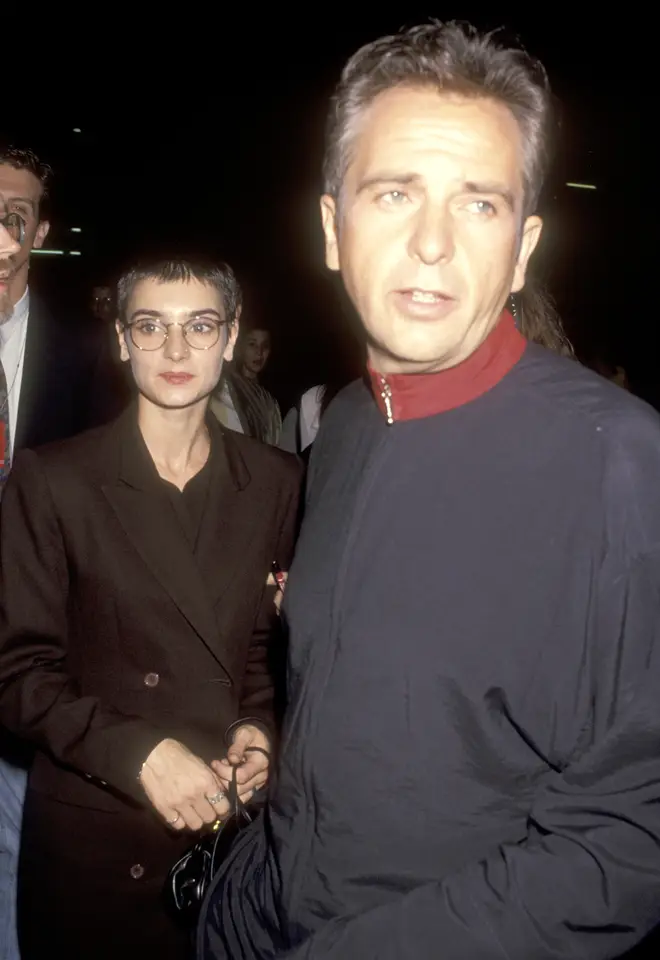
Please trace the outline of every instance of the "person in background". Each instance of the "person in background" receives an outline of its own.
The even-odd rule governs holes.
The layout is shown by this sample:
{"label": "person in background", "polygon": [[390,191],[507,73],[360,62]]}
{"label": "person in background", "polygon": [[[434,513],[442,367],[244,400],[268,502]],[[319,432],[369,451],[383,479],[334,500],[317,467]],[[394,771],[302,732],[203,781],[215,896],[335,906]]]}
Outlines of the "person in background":
{"label": "person in background", "polygon": [[126,364],[122,364],[120,350],[116,334],[117,304],[115,287],[107,284],[93,286],[89,306],[92,322],[96,323],[102,339],[102,349],[105,353],[105,366],[110,372],[108,376],[112,378],[112,388],[114,395],[121,399],[120,407],[125,407],[135,396],[135,384],[130,370]]}
{"label": "person in background", "polygon": [[239,336],[233,363],[227,365],[217,392],[211,402],[211,410],[226,427],[272,445],[277,445],[280,437],[282,422],[279,406],[275,398],[259,381],[269,359],[272,345],[270,332],[264,328],[254,327],[248,329]]}
{"label": "person in background", "polygon": [[0,723],[36,747],[24,810],[18,905],[21,960],[61,957],[71,960],[186,960],[190,938],[168,918],[160,899],[165,877],[202,827],[229,813],[225,792],[236,764],[240,794],[246,800],[266,783],[274,734],[275,667],[284,657],[271,573],[274,560],[286,574],[293,547],[301,469],[294,457],[223,428],[207,411],[209,398],[235,345],[238,285],[230,267],[175,259],[129,270],[119,282],[117,331],[122,358],[134,377],[139,398],[113,423],[60,443],[18,453],[5,490],[0,521]]}
{"label": "person in background", "polygon": [[[31,251],[42,247],[49,232],[48,204],[52,170],[30,149],[0,144],[0,222],[4,244],[0,249],[0,440],[3,466],[0,472],[0,495],[15,455],[21,448],[63,439],[114,416],[122,406],[100,337],[86,323],[52,313],[29,285]],[[18,960],[15,926],[15,889],[22,806],[29,753],[0,726],[0,959]]]}
{"label": "person in background", "polygon": [[284,419],[279,444],[280,448],[288,452],[295,453],[307,463],[311,454],[311,449],[318,433],[321,421],[335,396],[349,383],[360,376],[360,371],[353,362],[344,361],[336,367],[332,376],[323,384],[312,387],[303,393],[297,404],[291,408]]}
{"label": "person in background", "polygon": [[305,516],[282,607],[289,631],[286,733],[265,814],[236,844],[216,876],[200,921],[198,960],[606,960],[659,955],[641,943],[660,919],[660,421],[652,409],[576,362],[522,336],[507,305],[522,288],[544,225],[537,209],[550,147],[552,98],[544,68],[519,47],[462,23],[433,22],[367,43],[345,66],[329,112],[322,212],[328,268],[341,274],[369,342],[367,376],[338,394],[323,418],[310,460]]}
{"label": "person in background", "polygon": [[285,451],[308,457],[310,449],[318,433],[326,386],[322,384],[310,388],[302,394],[297,404],[290,409],[284,419],[279,443],[279,447]]}
{"label": "person in background", "polygon": [[99,285],[92,288],[90,306],[92,314],[99,321],[106,324],[114,324],[116,319],[115,300],[111,286]]}

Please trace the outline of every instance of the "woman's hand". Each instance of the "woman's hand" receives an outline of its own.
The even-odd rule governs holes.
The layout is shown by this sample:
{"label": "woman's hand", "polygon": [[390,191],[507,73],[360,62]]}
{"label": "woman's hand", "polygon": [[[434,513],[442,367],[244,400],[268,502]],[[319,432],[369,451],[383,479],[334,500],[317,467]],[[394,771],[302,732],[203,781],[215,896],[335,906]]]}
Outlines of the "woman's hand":
{"label": "woman's hand", "polygon": [[226,759],[212,762],[211,766],[220,781],[222,790],[227,792],[233,773],[233,767],[238,766],[236,777],[239,799],[247,803],[255,791],[267,784],[270,759],[270,740],[262,729],[251,724],[244,724],[237,728]]}
{"label": "woman's hand", "polygon": [[166,738],[154,748],[143,765],[139,778],[145,793],[156,810],[173,829],[180,830],[186,828],[196,830],[228,815],[229,806],[221,780],[210,767],[178,741]]}

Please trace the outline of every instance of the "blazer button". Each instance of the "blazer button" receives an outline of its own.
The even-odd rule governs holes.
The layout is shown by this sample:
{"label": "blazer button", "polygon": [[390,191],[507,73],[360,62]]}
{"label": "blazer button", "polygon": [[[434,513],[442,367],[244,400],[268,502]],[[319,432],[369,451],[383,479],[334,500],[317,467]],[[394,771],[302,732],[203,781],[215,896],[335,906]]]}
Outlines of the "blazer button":
{"label": "blazer button", "polygon": [[144,867],[140,864],[134,864],[130,869],[130,874],[133,879],[138,880],[143,877],[145,872]]}
{"label": "blazer button", "polygon": [[160,679],[159,674],[154,672],[151,672],[146,674],[143,681],[146,686],[151,688],[156,687],[159,683]]}

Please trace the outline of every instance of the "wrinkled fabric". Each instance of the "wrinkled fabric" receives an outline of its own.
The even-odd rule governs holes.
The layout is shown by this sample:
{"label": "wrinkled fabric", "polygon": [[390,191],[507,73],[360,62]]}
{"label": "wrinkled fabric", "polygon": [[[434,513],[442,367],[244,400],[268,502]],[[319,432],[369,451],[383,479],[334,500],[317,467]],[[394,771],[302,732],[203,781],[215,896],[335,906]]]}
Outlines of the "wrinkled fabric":
{"label": "wrinkled fabric", "polygon": [[335,400],[324,419],[311,458],[307,513],[286,593],[284,612],[290,626],[289,705],[280,764],[267,815],[238,845],[210,893],[200,931],[201,960],[354,960],[570,960],[609,960],[632,950],[660,920],[660,422],[653,410],[576,364],[529,345],[520,363],[492,390],[455,410],[388,426],[364,385],[353,385]]}

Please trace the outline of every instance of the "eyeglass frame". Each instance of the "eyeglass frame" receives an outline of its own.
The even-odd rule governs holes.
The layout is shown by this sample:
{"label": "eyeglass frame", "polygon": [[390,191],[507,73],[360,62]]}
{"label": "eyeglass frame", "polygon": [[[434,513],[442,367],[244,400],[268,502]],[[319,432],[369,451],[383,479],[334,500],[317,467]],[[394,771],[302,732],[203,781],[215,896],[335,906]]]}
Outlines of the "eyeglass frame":
{"label": "eyeglass frame", "polygon": [[204,347],[196,347],[189,343],[185,331],[185,327],[192,323],[199,322],[199,319],[192,319],[182,323],[178,321],[172,321],[166,324],[159,325],[165,327],[165,336],[162,342],[156,347],[149,348],[139,346],[135,341],[132,330],[140,321],[135,321],[131,323],[123,323],[122,327],[124,331],[128,330],[131,341],[136,348],[143,352],[154,352],[165,347],[169,336],[169,329],[172,325],[181,327],[183,337],[187,346],[193,349],[205,352],[215,347],[220,340],[223,328],[230,328],[234,325],[235,320],[214,321],[218,329],[218,336],[214,343]]}
{"label": "eyeglass frame", "polygon": [[17,241],[21,247],[25,240],[26,228],[26,224],[23,218],[15,211],[10,211],[4,215],[0,215],[0,224],[9,234],[9,228],[6,221],[11,217],[17,217],[19,224],[19,237]]}

